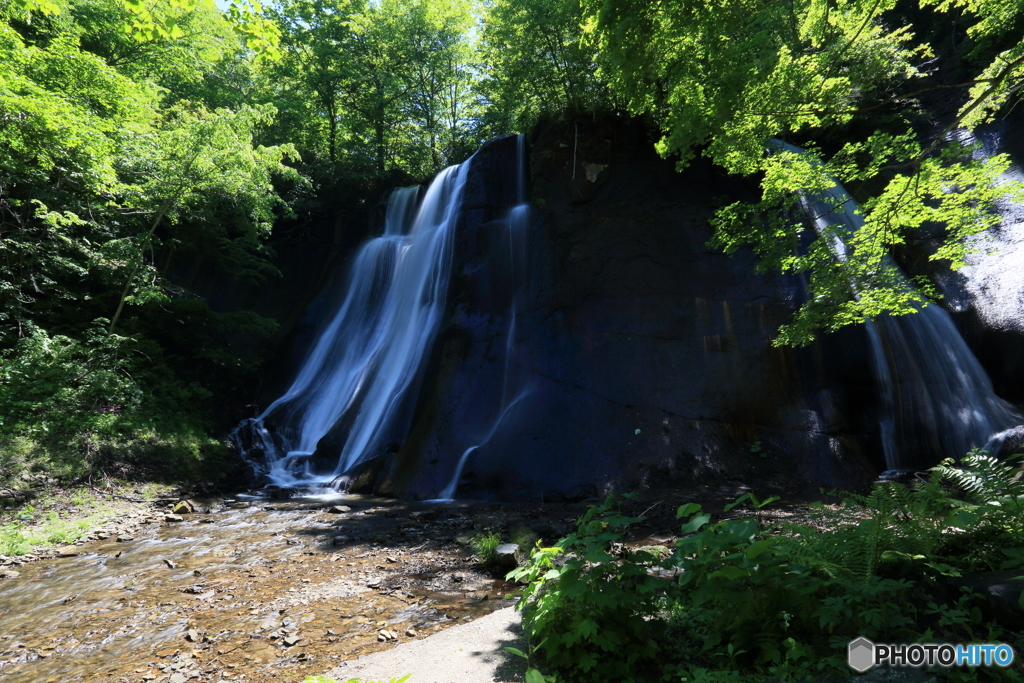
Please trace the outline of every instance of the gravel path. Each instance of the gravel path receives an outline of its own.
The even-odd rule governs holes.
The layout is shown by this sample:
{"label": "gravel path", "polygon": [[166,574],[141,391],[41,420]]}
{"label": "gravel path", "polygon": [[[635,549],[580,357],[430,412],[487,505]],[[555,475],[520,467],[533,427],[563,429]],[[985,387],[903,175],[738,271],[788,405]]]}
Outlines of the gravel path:
{"label": "gravel path", "polygon": [[526,645],[522,635],[520,614],[511,607],[496,611],[466,624],[451,627],[421,640],[406,642],[388,650],[367,655],[330,671],[327,675],[338,682],[359,678],[365,683],[372,681],[388,681],[411,673],[408,683],[468,683],[519,682],[524,680],[525,660],[505,652],[502,648],[511,646],[525,651]]}

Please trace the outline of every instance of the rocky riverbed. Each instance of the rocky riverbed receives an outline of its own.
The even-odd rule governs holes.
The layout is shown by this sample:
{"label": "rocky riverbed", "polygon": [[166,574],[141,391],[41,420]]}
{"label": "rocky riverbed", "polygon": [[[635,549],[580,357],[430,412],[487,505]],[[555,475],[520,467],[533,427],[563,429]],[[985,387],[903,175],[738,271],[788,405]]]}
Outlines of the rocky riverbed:
{"label": "rocky riverbed", "polygon": [[500,528],[503,516],[521,514],[496,506],[453,503],[432,506],[355,496],[334,500],[211,500],[188,506],[140,507],[104,529],[94,530],[89,542],[48,552],[56,558],[18,565],[8,557],[0,587],[0,677],[11,683],[54,681],[147,681],[185,683],[190,680],[288,681],[323,672],[344,661],[461,623],[508,605],[514,587],[478,566],[470,550],[458,543],[484,527]]}

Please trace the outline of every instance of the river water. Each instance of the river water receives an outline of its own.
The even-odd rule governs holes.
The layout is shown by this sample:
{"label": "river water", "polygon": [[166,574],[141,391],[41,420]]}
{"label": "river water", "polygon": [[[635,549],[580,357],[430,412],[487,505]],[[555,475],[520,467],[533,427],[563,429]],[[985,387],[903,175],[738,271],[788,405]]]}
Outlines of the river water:
{"label": "river water", "polygon": [[[468,552],[450,543],[453,536],[473,524],[469,506],[419,507],[359,495],[330,500],[305,500],[241,503],[212,502],[206,513],[183,515],[183,522],[165,521],[163,512],[154,512],[130,540],[93,541],[76,548],[80,555],[17,567],[18,577],[0,581],[0,678],[7,683],[74,681],[148,681],[182,683],[189,680],[300,681],[307,675],[319,674],[346,660],[433,632],[511,604],[507,599],[512,586],[475,572]],[[343,503],[352,510],[333,514],[329,508]]]}

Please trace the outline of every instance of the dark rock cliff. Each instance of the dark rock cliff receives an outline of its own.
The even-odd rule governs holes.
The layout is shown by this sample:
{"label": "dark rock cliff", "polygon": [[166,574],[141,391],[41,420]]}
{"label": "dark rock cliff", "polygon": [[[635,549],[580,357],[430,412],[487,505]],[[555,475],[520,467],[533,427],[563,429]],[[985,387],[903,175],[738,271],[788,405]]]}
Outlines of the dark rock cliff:
{"label": "dark rock cliff", "polygon": [[[542,126],[530,142],[532,210],[524,264],[509,266],[505,217],[515,198],[515,137],[490,141],[474,158],[457,238],[449,310],[424,373],[407,436],[358,471],[355,488],[418,498],[435,498],[451,479],[460,456],[473,445],[461,478],[459,496],[576,498],[604,490],[739,481],[759,491],[862,485],[882,469],[872,371],[864,331],[852,328],[802,350],[772,348],[770,340],[802,294],[799,281],[757,272],[751,253],[729,257],[706,245],[712,234],[707,220],[723,198],[748,195],[750,187],[699,161],[682,173],[654,153],[648,129],[640,123],[614,120]],[[515,335],[508,346],[514,268],[523,266],[529,274],[517,305]]]}

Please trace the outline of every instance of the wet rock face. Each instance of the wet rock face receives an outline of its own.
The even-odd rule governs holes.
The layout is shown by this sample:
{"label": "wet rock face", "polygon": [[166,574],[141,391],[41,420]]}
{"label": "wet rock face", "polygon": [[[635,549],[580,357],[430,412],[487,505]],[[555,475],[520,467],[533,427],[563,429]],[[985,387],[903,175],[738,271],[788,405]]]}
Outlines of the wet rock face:
{"label": "wet rock face", "polygon": [[[870,358],[863,330],[847,330],[802,350],[772,348],[769,340],[802,295],[797,280],[756,273],[751,253],[729,257],[706,245],[712,234],[707,221],[718,204],[749,194],[751,188],[698,161],[683,173],[655,155],[647,128],[620,120],[541,129],[530,144],[532,209],[526,253],[509,260],[507,209],[515,202],[515,137],[493,140],[476,155],[465,195],[464,222],[457,234],[449,309],[423,377],[408,437],[395,453],[383,455],[358,472],[355,487],[420,498],[436,497],[450,481],[460,456],[471,447],[457,494],[575,500],[598,494],[611,484],[619,490],[683,482],[741,479],[756,491],[823,486],[858,487],[882,468]],[[517,296],[516,277],[522,271],[528,275]],[[509,344],[513,307],[516,327]]]}
{"label": "wet rock face", "polygon": [[[950,309],[966,340],[991,378],[996,392],[1005,399],[1024,406],[1024,204],[1004,201],[997,207],[1002,219],[1000,224],[980,237],[981,251],[968,258],[968,266],[956,273],[932,268],[930,273],[943,287],[946,297],[944,304]],[[1006,181],[1024,181],[1024,112],[1011,112],[1006,118],[979,131],[978,137],[982,145],[981,154],[1009,154],[1012,164],[1002,179]],[[925,246],[924,255],[932,251]],[[928,273],[927,267],[918,267]]]}

